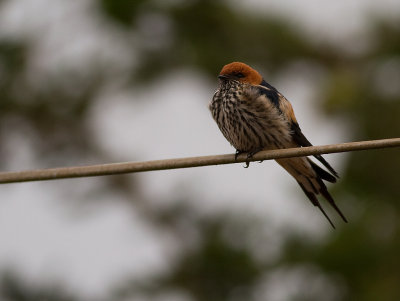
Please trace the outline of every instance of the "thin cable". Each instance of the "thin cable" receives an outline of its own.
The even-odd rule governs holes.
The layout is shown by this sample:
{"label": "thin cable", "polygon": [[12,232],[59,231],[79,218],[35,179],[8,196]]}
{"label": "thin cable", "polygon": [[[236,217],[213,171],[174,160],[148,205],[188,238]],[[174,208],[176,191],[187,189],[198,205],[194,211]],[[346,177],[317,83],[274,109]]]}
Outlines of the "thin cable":
{"label": "thin cable", "polygon": [[396,147],[400,147],[400,138],[394,138],[390,139],[386,139],[355,142],[318,146],[284,149],[270,150],[262,151],[256,154],[248,161],[245,154],[240,156],[236,161],[233,154],[192,157],[149,161],[116,163],[86,166],[66,167],[36,170],[31,170],[15,172],[6,172],[0,173],[0,183],[11,183],[33,181],[38,181],[71,178],[110,175],[150,171],[176,169],[185,168],[246,162],[266,160],[322,154],[385,148]]}

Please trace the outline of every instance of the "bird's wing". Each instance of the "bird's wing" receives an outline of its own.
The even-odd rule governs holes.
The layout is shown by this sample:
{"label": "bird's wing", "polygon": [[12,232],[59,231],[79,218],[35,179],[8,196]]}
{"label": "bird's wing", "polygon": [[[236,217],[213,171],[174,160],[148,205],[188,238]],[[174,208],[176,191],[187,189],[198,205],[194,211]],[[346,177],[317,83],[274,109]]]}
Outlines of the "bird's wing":
{"label": "bird's wing", "polygon": [[276,107],[285,117],[288,121],[297,123],[297,121],[292,107],[289,101],[275,88],[269,84],[264,80],[263,81],[259,86],[258,85],[261,94],[265,95]]}
{"label": "bird's wing", "polygon": [[[331,173],[326,171],[309,159],[304,157],[280,159],[275,160],[289,172],[296,180],[313,205],[318,207],[334,228],[334,225],[320,204],[317,198],[317,194],[321,194],[339,214],[346,223],[347,221],[342,213],[335,203],[332,197],[329,193],[323,181],[324,180],[332,183],[336,182],[337,173],[325,160],[322,156],[316,154],[315,158],[319,160]],[[259,87],[260,92],[268,98],[275,106],[289,123],[292,131],[292,141],[289,147],[308,146],[312,145],[303,134],[298,124],[292,107],[289,101],[271,85],[270,85],[264,81]]]}
{"label": "bird's wing", "polygon": [[[288,100],[279,92],[275,88],[264,81],[263,82],[260,87],[263,94],[271,100],[272,102],[286,118],[290,124],[292,132],[292,137],[297,146],[306,147],[312,145],[308,139],[304,135],[301,130],[294,113],[292,106]],[[325,159],[320,155],[313,155],[318,160],[336,177],[338,177],[337,173]]]}
{"label": "bird's wing", "polygon": [[[292,132],[292,137],[294,142],[300,146],[304,147],[311,146],[313,146],[312,145],[302,132],[297,122],[292,120],[291,126]],[[318,160],[336,177],[338,177],[337,173],[327,161],[320,155],[314,155],[314,157]],[[287,103],[289,103],[288,100]]]}

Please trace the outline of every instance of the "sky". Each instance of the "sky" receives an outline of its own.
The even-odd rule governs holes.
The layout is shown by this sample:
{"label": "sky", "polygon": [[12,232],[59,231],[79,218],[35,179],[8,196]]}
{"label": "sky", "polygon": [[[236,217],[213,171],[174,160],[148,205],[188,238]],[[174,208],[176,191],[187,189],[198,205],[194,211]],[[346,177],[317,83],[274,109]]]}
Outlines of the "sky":
{"label": "sky", "polygon": [[[179,252],[179,242],[152,229],[146,220],[115,195],[92,196],[97,203],[78,207],[85,212],[79,212],[73,204],[75,197],[101,189],[102,179],[88,179],[84,181],[74,180],[6,185],[0,187],[0,266],[14,268],[23,273],[29,282],[58,281],[66,284],[71,290],[87,296],[102,296],[125,275],[144,275],[149,271],[161,271],[167,269],[169,260]],[[119,90],[119,85],[111,85],[99,95],[98,104],[90,113],[90,128],[100,147],[123,161],[156,159],[229,153],[234,151],[219,131],[211,117],[207,107],[216,87],[195,70],[183,69],[158,80],[145,90]],[[137,176],[143,196],[155,206],[166,206],[164,195],[192,195],[194,207],[204,214],[213,214],[229,209],[262,215],[276,224],[287,223],[320,237],[330,229],[328,224],[308,202],[294,181],[274,162],[253,163],[250,168],[245,170],[241,164],[170,171],[150,172]],[[48,77],[60,67],[59,62],[67,62],[79,67],[94,55],[100,57],[105,63],[114,65],[115,73],[124,72],[127,64],[134,64],[126,50],[125,37],[117,34],[115,28],[100,26],[100,21],[91,11],[91,0],[12,0],[0,10],[0,36],[26,35],[38,37],[33,69]],[[399,14],[400,2],[392,0],[324,1],[311,0],[279,1],[235,1],[236,5],[262,13],[288,15],[297,23],[319,38],[341,41],[358,36],[366,29],[371,11],[389,18]],[[299,63],[281,71],[274,84],[292,103],[303,132],[316,145],[348,141],[346,122],[319,115],[315,103],[317,97],[318,71],[299,78],[293,78],[292,68],[305,68]],[[17,170],[35,167],[35,163],[26,151],[18,151],[10,164],[10,168]],[[341,172],[347,157],[341,153],[326,157]],[[25,138],[17,135],[10,140],[13,149],[27,149]],[[113,205],[105,201],[109,196],[116,200]],[[271,300],[280,300],[277,291]],[[75,22],[68,22],[73,15]],[[39,77],[31,76],[34,82]]]}

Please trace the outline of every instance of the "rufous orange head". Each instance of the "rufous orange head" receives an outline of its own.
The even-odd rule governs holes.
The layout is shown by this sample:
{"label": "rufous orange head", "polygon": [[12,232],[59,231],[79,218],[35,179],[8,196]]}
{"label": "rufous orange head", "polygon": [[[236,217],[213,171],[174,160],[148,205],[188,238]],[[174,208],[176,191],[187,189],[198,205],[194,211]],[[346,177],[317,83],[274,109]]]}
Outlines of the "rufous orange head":
{"label": "rufous orange head", "polygon": [[245,83],[253,85],[260,85],[263,80],[262,76],[255,70],[246,64],[239,62],[232,62],[232,63],[225,65],[222,69],[218,77],[222,80],[236,80],[242,83]]}

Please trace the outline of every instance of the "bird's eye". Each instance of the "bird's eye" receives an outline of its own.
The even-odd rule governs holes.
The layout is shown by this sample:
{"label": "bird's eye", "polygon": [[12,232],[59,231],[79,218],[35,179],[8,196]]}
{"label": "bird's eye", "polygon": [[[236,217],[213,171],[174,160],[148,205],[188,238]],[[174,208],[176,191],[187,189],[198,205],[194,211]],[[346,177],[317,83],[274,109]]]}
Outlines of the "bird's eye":
{"label": "bird's eye", "polygon": [[241,78],[245,77],[243,73],[239,72],[240,73],[236,73],[235,76],[239,78]]}

